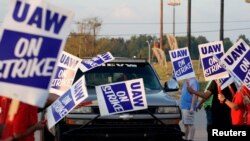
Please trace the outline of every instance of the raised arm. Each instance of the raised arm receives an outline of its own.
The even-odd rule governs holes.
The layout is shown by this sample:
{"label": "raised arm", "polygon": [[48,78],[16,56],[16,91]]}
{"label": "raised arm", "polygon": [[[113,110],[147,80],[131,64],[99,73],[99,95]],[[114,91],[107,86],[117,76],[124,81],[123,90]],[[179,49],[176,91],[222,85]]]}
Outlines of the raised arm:
{"label": "raised arm", "polygon": [[193,89],[190,85],[187,85],[187,88],[190,94],[193,94],[198,96],[199,97],[203,98],[204,99],[208,99],[211,95],[212,93],[208,90],[205,92],[201,91],[197,91]]}
{"label": "raised arm", "polygon": [[225,104],[230,108],[234,110],[238,110],[240,107],[238,104],[234,103],[227,99],[225,97],[223,94],[219,94],[218,97],[219,101],[224,104]]}

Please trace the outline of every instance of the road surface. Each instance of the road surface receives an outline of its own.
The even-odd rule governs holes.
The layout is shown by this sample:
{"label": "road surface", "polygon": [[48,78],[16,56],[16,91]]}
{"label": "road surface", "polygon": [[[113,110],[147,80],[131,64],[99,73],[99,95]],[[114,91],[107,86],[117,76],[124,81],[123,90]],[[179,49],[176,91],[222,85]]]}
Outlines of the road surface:
{"label": "road surface", "polygon": [[[194,141],[207,141],[207,137],[206,126],[207,122],[206,124],[206,115],[204,109],[202,108],[201,110],[195,113],[195,126],[196,130],[195,134]],[[182,123],[180,121],[180,125],[183,132],[184,132],[184,128]]]}

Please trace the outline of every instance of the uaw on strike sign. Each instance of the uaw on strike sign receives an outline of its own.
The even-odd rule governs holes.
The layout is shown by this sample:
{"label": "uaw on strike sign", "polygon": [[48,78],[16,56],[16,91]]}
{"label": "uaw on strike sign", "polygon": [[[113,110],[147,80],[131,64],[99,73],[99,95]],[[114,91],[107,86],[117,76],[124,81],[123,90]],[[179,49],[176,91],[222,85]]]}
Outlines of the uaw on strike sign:
{"label": "uaw on strike sign", "polygon": [[80,70],[83,72],[89,71],[90,70],[103,64],[111,61],[115,59],[110,52],[106,52],[106,53],[99,55],[88,60],[82,61],[79,66]]}
{"label": "uaw on strike sign", "polygon": [[208,43],[205,44],[201,44],[198,46],[200,55],[201,62],[202,64],[203,72],[205,80],[206,81],[219,79],[221,85],[221,89],[223,89],[227,87],[229,85],[234,82],[233,76],[232,78],[229,74],[229,73],[221,64],[220,58],[224,55],[224,51],[223,42],[221,41],[217,41]]}
{"label": "uaw on strike sign", "polygon": [[189,52],[187,47],[185,47],[183,48],[169,51],[170,56],[174,72],[175,76],[178,81],[181,80],[190,78],[195,77],[195,75]]}
{"label": "uaw on strike sign", "polygon": [[98,103],[101,116],[103,116],[132,111],[138,110],[147,109],[147,104],[144,87],[143,80],[141,79],[133,79],[135,80],[131,80],[122,82],[108,84],[104,85],[96,86],[96,88]]}
{"label": "uaw on strike sign", "polygon": [[51,83],[50,92],[61,96],[63,94],[72,86],[74,79],[80,63],[81,61],[81,59],[71,54],[64,51],[63,51],[58,60],[56,71],[56,72],[53,79]]}
{"label": "uaw on strike sign", "polygon": [[79,79],[78,79],[68,91],[61,96],[48,107],[47,110],[48,127],[51,128],[58,122],[63,118],[73,109],[79,104],[85,100],[88,96],[87,90],[85,82],[85,77],[84,75]]}
{"label": "uaw on strike sign", "polygon": [[224,52],[223,42],[221,41],[216,41],[218,42],[213,42],[205,44],[201,44],[198,46],[201,60],[202,65],[205,79],[205,81],[207,81],[222,78],[226,78],[229,76],[228,73],[219,63],[214,57],[215,55],[217,58],[221,58],[223,56]]}
{"label": "uaw on strike sign", "polygon": [[249,90],[250,88],[250,47],[246,43],[244,40],[240,39],[238,42],[233,45],[221,59],[226,68],[231,71],[232,75],[238,79],[245,85],[246,85]]}
{"label": "uaw on strike sign", "polygon": [[58,54],[62,51],[66,37],[69,32],[69,25],[71,24],[73,13],[70,11],[59,8],[49,4],[43,0],[11,0],[9,10],[3,23],[2,30],[0,34],[0,95],[2,95],[19,100],[32,105],[43,107],[48,97],[48,89],[50,84],[51,76],[53,76],[55,67],[57,62]]}

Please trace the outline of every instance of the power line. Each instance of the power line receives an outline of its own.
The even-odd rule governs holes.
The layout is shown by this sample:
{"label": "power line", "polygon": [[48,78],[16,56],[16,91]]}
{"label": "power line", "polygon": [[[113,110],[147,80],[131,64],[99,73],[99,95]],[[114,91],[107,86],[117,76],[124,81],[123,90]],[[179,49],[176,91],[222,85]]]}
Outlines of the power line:
{"label": "power line", "polygon": [[[139,35],[159,35],[159,33],[137,33],[133,34],[110,34],[106,35],[104,34],[96,35],[100,37],[111,36],[124,36]],[[219,32],[219,30],[205,30],[203,31],[193,31],[192,34],[201,33],[206,33]],[[230,31],[245,30],[250,30],[250,28],[240,28],[236,29],[227,29],[223,30],[226,32],[227,31],[231,32]],[[176,32],[176,34],[180,35],[185,34],[187,33],[185,32]]]}
{"label": "power line", "polygon": [[[146,25],[161,24],[157,22],[105,22],[101,24],[106,25],[142,25],[142,24]],[[192,22],[192,24],[217,24],[221,22],[218,21],[196,21]],[[238,20],[234,21],[226,21],[223,23],[246,23],[250,22],[250,20]],[[185,22],[177,22],[174,24],[188,24]],[[79,22],[77,21],[73,21],[72,24],[79,24]],[[172,22],[170,23],[171,22],[167,22],[162,24],[173,24]],[[1,24],[4,22],[0,21],[0,25]]]}
{"label": "power line", "polygon": [[[161,24],[157,22],[105,22],[101,24],[106,25],[142,25],[142,24],[146,25]],[[192,24],[216,24],[221,22],[218,21],[194,21],[196,22],[192,22]],[[237,20],[233,21],[226,21],[223,23],[243,23],[250,22],[250,20]],[[177,22],[174,24],[187,24],[187,22]],[[173,24],[172,22],[168,22],[166,23],[162,23],[165,24]],[[80,23],[75,21],[72,23],[76,24]]]}
{"label": "power line", "polygon": [[[159,33],[137,33],[131,34],[133,33],[130,33],[126,34],[110,34],[104,35],[106,34],[99,35],[95,35],[100,37],[111,36],[123,36],[140,35],[159,35]],[[219,32],[219,30],[205,30],[203,31],[192,31],[192,34],[199,33],[206,33]],[[250,30],[250,28],[246,27],[247,28],[242,28],[228,29],[224,29],[225,32],[244,30]],[[158,23],[105,23],[108,24],[160,24]],[[243,20],[241,21],[227,21],[225,22],[231,23],[246,22],[250,22],[250,20]],[[195,23],[216,23],[216,21],[211,21],[209,22],[192,22]],[[186,34],[186,32],[177,32],[174,34],[183,35],[181,34]],[[72,22],[75,24],[77,24],[77,22]],[[171,23],[164,23],[167,24],[173,24]],[[185,24],[183,23],[178,23],[181,24]],[[75,36],[79,36],[81,35],[77,35]],[[2,23],[1,21],[0,24]],[[219,23],[218,21],[217,23]]]}

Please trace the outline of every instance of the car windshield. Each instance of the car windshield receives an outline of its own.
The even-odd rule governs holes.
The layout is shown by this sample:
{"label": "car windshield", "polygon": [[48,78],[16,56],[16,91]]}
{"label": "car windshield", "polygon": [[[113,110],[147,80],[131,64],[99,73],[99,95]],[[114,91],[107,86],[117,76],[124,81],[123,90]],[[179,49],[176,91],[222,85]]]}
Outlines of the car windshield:
{"label": "car windshield", "polygon": [[[94,88],[99,85],[112,83],[129,80],[141,78],[143,78],[144,86],[146,90],[160,90],[161,86],[159,81],[156,75],[150,65],[146,63],[107,63],[100,67],[97,67],[91,70],[84,73],[86,80],[86,84],[88,88],[89,89]],[[75,81],[80,78],[83,74],[80,70],[78,70],[76,76]]]}

